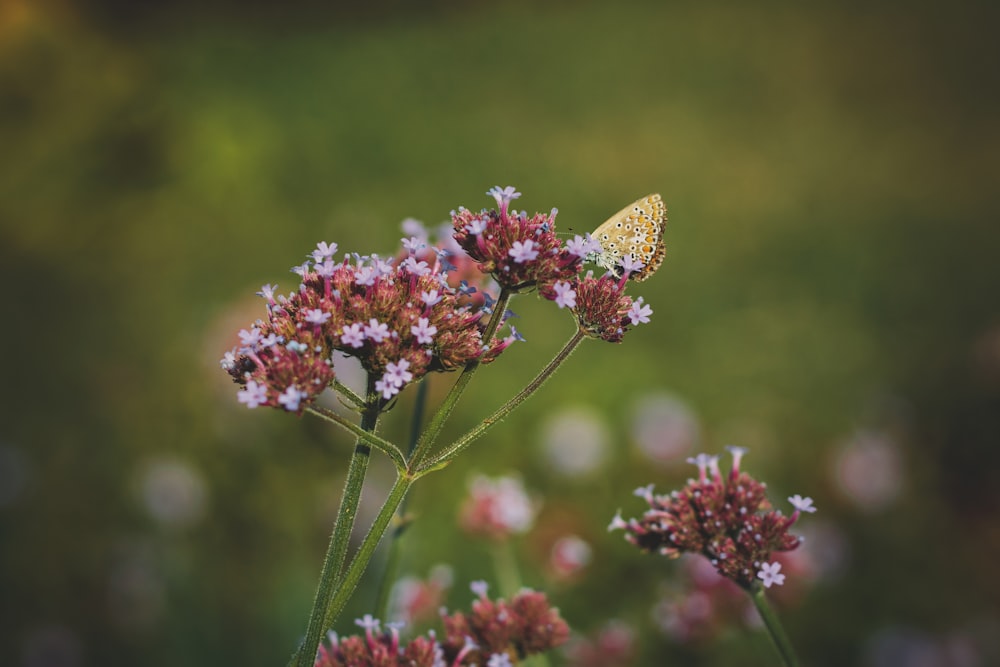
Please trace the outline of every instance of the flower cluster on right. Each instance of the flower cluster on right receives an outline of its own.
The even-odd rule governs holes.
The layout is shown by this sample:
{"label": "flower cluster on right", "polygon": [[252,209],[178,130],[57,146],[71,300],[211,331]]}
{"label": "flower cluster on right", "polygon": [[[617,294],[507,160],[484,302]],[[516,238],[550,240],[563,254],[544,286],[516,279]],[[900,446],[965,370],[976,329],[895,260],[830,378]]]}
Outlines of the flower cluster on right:
{"label": "flower cluster on right", "polygon": [[619,513],[614,518],[608,530],[623,529],[627,540],[644,551],[675,557],[686,551],[707,557],[718,572],[748,590],[759,580],[766,587],[784,583],[780,562],[771,562],[772,553],[795,550],[803,539],[788,532],[802,512],[816,512],[811,499],[795,495],[788,499],[795,509],[791,516],[784,516],[780,510],[773,510],[766,496],[766,485],[740,470],[740,460],[747,450],[730,446],[734,464],[725,479],[719,470],[718,457],[702,454],[688,461],[698,466],[699,479],[690,479],[682,489],[666,495],[653,494],[653,484],[635,491],[651,506],[640,519],[623,520]]}

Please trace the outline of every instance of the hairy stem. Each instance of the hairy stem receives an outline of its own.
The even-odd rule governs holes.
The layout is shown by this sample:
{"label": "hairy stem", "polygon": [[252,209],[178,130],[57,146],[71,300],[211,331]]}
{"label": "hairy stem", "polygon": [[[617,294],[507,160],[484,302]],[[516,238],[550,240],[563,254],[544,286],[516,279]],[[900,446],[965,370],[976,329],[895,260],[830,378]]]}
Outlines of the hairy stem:
{"label": "hairy stem", "polygon": [[[320,640],[326,626],[324,619],[332,598],[342,587],[342,572],[351,533],[353,528],[372,448],[366,443],[367,437],[359,437],[349,464],[340,506],[323,563],[319,583],[310,615],[305,638],[294,661],[298,667],[312,667]],[[379,415],[378,395],[374,390],[373,380],[369,377],[368,398],[362,417],[360,429],[365,433],[373,433],[377,427]]]}
{"label": "hairy stem", "polygon": [[[402,537],[411,523],[405,516],[408,499],[404,498],[400,505],[399,511],[390,536],[389,551],[381,580],[374,610],[374,618],[387,619],[389,596],[393,584],[397,578],[400,565]],[[422,428],[430,378],[425,376],[418,386],[410,428],[410,434],[407,455],[411,456]]]}
{"label": "hairy stem", "polygon": [[399,475],[387,498],[360,547],[348,566],[337,589],[326,610],[324,618],[324,627],[331,627],[352,594],[369,563],[381,539],[385,533],[402,501],[415,478],[405,475]]}
{"label": "hairy stem", "polygon": [[391,459],[398,471],[405,470],[406,464],[402,453],[396,445],[379,437],[372,431],[365,430],[364,423],[359,426],[348,419],[322,406],[313,405],[306,408],[306,411],[325,420],[342,427],[357,436],[359,444],[364,443],[375,448],[384,453]]}
{"label": "hairy stem", "polygon": [[418,474],[422,474],[447,464],[478,438],[503,419],[542,386],[585,338],[583,333],[577,330],[571,338],[542,371],[523,389],[478,425],[457,440],[447,449],[419,467]]}
{"label": "hairy stem", "polygon": [[[421,436],[410,459],[409,471],[416,470],[437,438],[445,423],[481,364],[478,360],[473,360],[467,364],[438,409],[430,421],[427,428]],[[494,305],[493,312],[482,337],[484,347],[490,345],[493,338],[502,321],[513,292],[503,289]]]}
{"label": "hairy stem", "polygon": [[763,587],[758,583],[754,583],[748,592],[754,604],[763,620],[774,645],[782,660],[785,667],[795,667],[799,664],[790,641],[779,619],[768,602]]}

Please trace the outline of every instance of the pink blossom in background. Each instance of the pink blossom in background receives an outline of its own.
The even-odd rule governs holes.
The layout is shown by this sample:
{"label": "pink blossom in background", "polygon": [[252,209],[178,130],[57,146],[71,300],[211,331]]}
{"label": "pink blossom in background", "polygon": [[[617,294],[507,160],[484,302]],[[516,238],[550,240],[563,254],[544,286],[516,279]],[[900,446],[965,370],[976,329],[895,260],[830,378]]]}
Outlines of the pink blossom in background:
{"label": "pink blossom in background", "polygon": [[509,476],[490,478],[483,476],[476,476],[469,482],[469,493],[462,505],[459,518],[460,524],[465,531],[472,535],[501,540],[506,539],[515,534],[525,533],[532,527],[538,508],[528,495],[519,477]]}
{"label": "pink blossom in background", "polygon": [[680,460],[700,444],[700,426],[696,415],[682,400],[668,393],[661,392],[646,395],[638,399],[632,409],[631,433],[634,443],[644,455],[653,461],[662,463]]}
{"label": "pink blossom in background", "polygon": [[886,434],[862,431],[841,445],[837,451],[833,468],[837,485],[844,495],[860,509],[873,512],[881,510],[891,504],[900,494],[904,477],[902,456],[899,444]]}
{"label": "pink blossom in background", "polygon": [[564,651],[568,667],[628,667],[634,663],[636,632],[632,627],[619,620],[611,620],[594,635],[589,637],[575,636],[567,645]]}
{"label": "pink blossom in background", "polygon": [[453,583],[453,571],[448,565],[437,565],[432,569],[427,578],[409,576],[398,579],[394,584],[390,598],[390,619],[405,623],[408,627],[436,617],[444,601],[445,595]]}
{"label": "pink blossom in background", "polygon": [[550,569],[558,579],[567,579],[576,576],[590,563],[593,551],[590,545],[581,538],[575,535],[567,535],[557,540],[551,549],[550,558]]}
{"label": "pink blossom in background", "polygon": [[550,417],[543,426],[541,437],[543,454],[553,470],[567,476],[579,476],[588,474],[598,469],[605,462],[611,437],[609,427],[597,411],[583,407],[572,407],[561,410]]}
{"label": "pink blossom in background", "polygon": [[190,465],[181,461],[167,458],[149,462],[140,476],[140,485],[142,501],[149,515],[162,524],[176,526],[189,525],[197,522],[204,514],[207,494],[202,474]]}

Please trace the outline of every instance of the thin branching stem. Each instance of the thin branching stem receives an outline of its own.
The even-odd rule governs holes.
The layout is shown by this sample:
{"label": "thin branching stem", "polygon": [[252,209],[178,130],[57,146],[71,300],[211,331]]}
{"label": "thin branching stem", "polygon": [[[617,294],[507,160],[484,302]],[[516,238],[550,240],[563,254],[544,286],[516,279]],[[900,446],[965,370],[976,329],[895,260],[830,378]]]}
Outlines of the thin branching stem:
{"label": "thin branching stem", "polygon": [[581,331],[577,330],[555,357],[539,373],[528,385],[478,425],[454,442],[450,447],[418,468],[417,474],[421,475],[445,465],[451,461],[474,441],[483,435],[491,428],[502,420],[536,391],[547,381],[585,338]]}
{"label": "thin branching stem", "polygon": [[[411,471],[416,470],[436,440],[448,418],[480,365],[479,360],[473,360],[467,364],[432,418],[424,432],[420,437],[409,461],[409,467]],[[502,289],[495,304],[493,312],[482,337],[484,348],[489,346],[502,321],[513,292]]]}
{"label": "thin branching stem", "polygon": [[363,408],[365,405],[365,399],[360,396],[347,386],[335,378],[333,382],[333,388],[351,403],[359,408]]}
{"label": "thin branching stem", "polygon": [[[374,610],[375,618],[386,619],[387,615],[390,591],[398,575],[401,558],[401,548],[403,536],[411,522],[406,516],[407,497],[401,502],[396,519],[393,524],[385,567],[382,576]],[[430,377],[424,377],[417,388],[410,428],[409,442],[406,455],[411,456],[417,442],[423,425],[423,421],[430,381]]]}
{"label": "thin branching stem", "polygon": [[338,425],[357,436],[358,440],[383,452],[391,459],[398,471],[405,470],[406,466],[404,456],[397,446],[390,442],[379,437],[373,432],[367,431],[361,426],[327,408],[315,404],[306,408],[308,412],[325,420]]}
{"label": "thin branching stem", "polygon": [[398,476],[381,509],[355,555],[351,560],[327,609],[324,619],[324,627],[331,627],[343,609],[361,578],[379,543],[389,526],[402,501],[415,478],[404,474]]}
{"label": "thin branching stem", "polygon": [[[295,661],[298,667],[312,667],[323,630],[329,626],[324,622],[332,600],[343,584],[342,572],[371,454],[371,446],[367,443],[368,437],[359,434],[348,468],[343,494],[321,571],[320,581],[318,586],[303,643],[300,647]],[[374,391],[374,380],[369,376],[366,406],[362,414],[360,429],[364,435],[376,431],[380,414],[378,393]]]}

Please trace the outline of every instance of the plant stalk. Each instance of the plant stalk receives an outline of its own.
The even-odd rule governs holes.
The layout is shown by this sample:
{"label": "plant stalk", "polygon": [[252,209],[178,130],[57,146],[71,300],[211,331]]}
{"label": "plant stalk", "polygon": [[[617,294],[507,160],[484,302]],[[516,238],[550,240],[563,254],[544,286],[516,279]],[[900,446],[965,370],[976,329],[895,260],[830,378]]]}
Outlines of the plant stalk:
{"label": "plant stalk", "polygon": [[478,425],[457,440],[446,450],[442,452],[418,468],[417,474],[421,475],[447,464],[452,460],[473,442],[502,420],[536,391],[548,380],[584,339],[585,335],[578,329],[570,339],[557,354],[528,385]]}
{"label": "plant stalk", "polygon": [[[324,619],[332,597],[342,586],[342,571],[351,534],[353,528],[371,453],[371,446],[365,443],[366,438],[359,437],[350,461],[340,505],[321,571],[320,580],[310,615],[305,638],[294,660],[298,667],[312,667],[320,640],[325,627]],[[373,380],[369,377],[368,398],[366,408],[362,413],[361,430],[372,433],[376,430],[379,418],[378,395],[374,390]]]}
{"label": "plant stalk", "polygon": [[363,442],[374,447],[388,456],[399,471],[405,470],[406,463],[402,453],[394,444],[377,436],[373,431],[365,431],[364,423],[360,426],[330,410],[321,406],[313,405],[306,408],[306,411],[325,420],[337,425],[357,436],[359,445]]}
{"label": "plant stalk", "polygon": [[396,481],[357,552],[349,564],[332,599],[327,607],[324,619],[324,627],[331,627],[349,599],[371,559],[381,539],[385,533],[406,494],[415,478],[405,475],[399,475]]}
{"label": "plant stalk", "polygon": [[[446,421],[454,409],[475,373],[481,364],[478,360],[473,360],[467,364],[438,409],[430,421],[427,428],[420,437],[409,461],[409,468],[411,472],[416,470],[439,435]],[[502,320],[513,293],[505,289],[501,289],[492,314],[482,337],[484,347],[490,344]]]}
{"label": "plant stalk", "polygon": [[[411,522],[405,517],[408,497],[401,502],[396,521],[390,536],[389,552],[387,558],[375,604],[374,613],[375,618],[387,620],[389,597],[392,586],[398,575],[401,558],[401,545],[403,536]],[[419,437],[423,423],[423,418],[426,407],[430,377],[424,377],[418,386],[414,406],[410,429],[409,443],[407,449],[407,457],[411,456]]]}
{"label": "plant stalk", "polygon": [[798,661],[790,641],[778,617],[767,600],[763,587],[758,583],[754,583],[748,592],[766,627],[774,645],[782,660],[785,667],[798,667]]}

